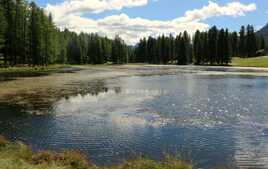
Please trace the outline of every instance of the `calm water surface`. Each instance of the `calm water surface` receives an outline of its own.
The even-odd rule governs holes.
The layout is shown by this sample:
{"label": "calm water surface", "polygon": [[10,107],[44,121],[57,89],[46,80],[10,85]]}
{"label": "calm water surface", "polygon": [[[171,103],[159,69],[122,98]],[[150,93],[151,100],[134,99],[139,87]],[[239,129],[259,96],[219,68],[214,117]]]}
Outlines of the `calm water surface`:
{"label": "calm water surface", "polygon": [[76,87],[85,88],[91,85],[90,90],[78,90],[76,94],[62,98],[50,105],[50,116],[23,116],[19,117],[5,116],[12,111],[20,111],[16,109],[11,109],[11,105],[0,105],[0,134],[14,140],[21,140],[31,145],[34,150],[47,149],[57,150],[68,149],[76,149],[86,154],[94,162],[100,165],[106,165],[118,163],[130,158],[141,155],[155,159],[160,159],[166,154],[180,155],[183,159],[190,160],[196,168],[212,168],[219,166],[245,168],[268,168],[268,78],[233,76],[215,76],[192,74],[179,74],[175,75],[136,77],[127,77],[91,82],[82,85],[78,83]]}

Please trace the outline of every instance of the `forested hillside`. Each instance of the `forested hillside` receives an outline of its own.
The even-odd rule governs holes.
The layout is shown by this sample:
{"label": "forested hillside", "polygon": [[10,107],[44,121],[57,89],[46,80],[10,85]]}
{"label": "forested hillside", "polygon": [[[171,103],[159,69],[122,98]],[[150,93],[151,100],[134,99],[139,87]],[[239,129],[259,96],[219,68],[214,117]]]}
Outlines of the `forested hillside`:
{"label": "forested hillside", "polygon": [[44,10],[37,6],[33,1],[29,4],[24,0],[0,0],[0,65],[11,66],[22,64],[32,65],[63,64],[67,63],[72,64],[101,64],[109,62],[116,64],[132,62],[159,64],[167,64],[171,63],[182,64],[228,64],[233,56],[247,57],[251,57],[264,54],[265,42],[263,37],[256,35],[252,26],[242,27],[240,32],[230,32],[226,29],[218,29],[214,27],[207,31],[203,32],[197,31],[192,38],[186,31],[177,36],[160,36],[156,38],[152,37],[141,39],[137,45],[133,47],[126,45],[122,39],[118,36],[112,40],[95,34],[82,33],[78,34],[67,30],[59,30],[55,25],[51,14],[46,14]]}

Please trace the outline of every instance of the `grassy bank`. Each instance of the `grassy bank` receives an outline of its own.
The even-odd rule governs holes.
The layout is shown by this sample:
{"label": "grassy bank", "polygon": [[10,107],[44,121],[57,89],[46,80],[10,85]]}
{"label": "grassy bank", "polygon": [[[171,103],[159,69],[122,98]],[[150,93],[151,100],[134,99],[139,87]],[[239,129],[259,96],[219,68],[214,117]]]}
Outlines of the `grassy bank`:
{"label": "grassy bank", "polygon": [[232,61],[231,65],[233,66],[250,67],[261,67],[268,68],[268,56],[264,56],[262,57],[246,58],[233,58]]}
{"label": "grassy bank", "polygon": [[20,65],[22,66],[8,67],[0,67],[0,76],[5,77],[3,76],[10,77],[22,77],[47,75],[51,73],[53,73],[61,70],[65,68],[69,68],[71,66],[67,65],[58,65],[40,66],[32,66]]}
{"label": "grassy bank", "polygon": [[87,161],[85,157],[79,153],[72,151],[67,151],[60,153],[54,153],[49,151],[45,151],[34,153],[25,145],[21,143],[11,143],[1,137],[0,140],[0,168],[3,169],[191,169],[192,166],[180,160],[175,159],[170,157],[168,157],[164,160],[162,162],[158,162],[146,159],[138,158],[137,160],[127,161],[120,165],[116,166],[109,167],[103,168],[105,167],[99,167]]}

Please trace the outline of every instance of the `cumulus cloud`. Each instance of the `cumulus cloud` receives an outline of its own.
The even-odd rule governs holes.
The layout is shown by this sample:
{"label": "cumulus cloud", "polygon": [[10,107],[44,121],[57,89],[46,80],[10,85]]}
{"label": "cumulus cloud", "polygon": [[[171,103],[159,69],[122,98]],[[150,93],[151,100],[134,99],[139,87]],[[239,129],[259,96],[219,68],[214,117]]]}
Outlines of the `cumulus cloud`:
{"label": "cumulus cloud", "polygon": [[68,0],[61,3],[54,5],[52,5],[48,4],[46,8],[47,11],[51,12],[54,16],[55,17],[63,17],[67,15],[74,14],[81,14],[86,12],[89,13],[98,13],[109,10],[120,10],[125,7],[133,7],[146,5],[148,2],[148,0]]}
{"label": "cumulus cloud", "polygon": [[239,2],[233,2],[229,3],[225,6],[220,6],[216,3],[211,1],[209,1],[209,4],[200,9],[196,9],[189,11],[186,12],[184,16],[177,19],[178,22],[185,22],[198,21],[205,20],[212,17],[223,16],[231,16],[233,17],[244,16],[246,12],[254,11],[257,8],[255,3],[247,4],[243,4]]}
{"label": "cumulus cloud", "polygon": [[189,22],[181,24],[178,24],[173,21],[174,20],[168,21],[151,20],[140,18],[131,18],[125,14],[121,14],[119,15],[115,15],[103,18],[103,19],[94,20],[74,15],[67,16],[62,20],[56,23],[62,28],[66,27],[78,33],[81,32],[88,32],[97,33],[101,35],[113,38],[118,34],[122,38],[129,44],[135,44],[142,37],[155,36],[163,34],[178,34],[186,29],[190,33],[192,33],[198,29],[202,30],[206,29],[210,26],[203,23],[193,22]]}
{"label": "cumulus cloud", "polygon": [[83,32],[98,33],[98,34],[112,38],[119,34],[128,44],[135,44],[141,37],[156,36],[162,34],[172,34],[176,35],[185,30],[191,33],[195,32],[197,29],[202,30],[206,30],[209,26],[208,24],[201,22],[212,17],[227,16],[236,17],[245,15],[245,13],[256,10],[256,6],[254,3],[248,4],[243,4],[239,2],[234,2],[221,6],[216,3],[211,1],[205,6],[203,8],[186,11],[184,16],[165,21],[157,20],[152,20],[136,17],[138,18],[131,18],[125,14],[114,15],[99,19],[94,20],[83,16],[83,14],[88,12],[97,13],[109,10],[119,10],[125,7],[129,7],[140,6],[148,4],[148,0],[69,0],[60,4],[54,5],[47,5],[46,10],[47,12],[51,12],[57,25],[61,28],[67,28],[78,33]]}

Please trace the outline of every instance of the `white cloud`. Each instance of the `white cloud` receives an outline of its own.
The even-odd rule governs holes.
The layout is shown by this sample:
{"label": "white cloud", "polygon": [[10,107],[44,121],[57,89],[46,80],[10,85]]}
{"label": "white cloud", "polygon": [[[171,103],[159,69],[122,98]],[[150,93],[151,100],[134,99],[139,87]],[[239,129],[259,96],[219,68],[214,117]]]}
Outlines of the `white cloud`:
{"label": "white cloud", "polygon": [[178,34],[183,31],[186,30],[191,33],[196,30],[199,29],[203,30],[208,28],[209,25],[202,23],[194,22],[190,22],[181,24],[177,24],[173,21],[167,21],[151,20],[140,18],[130,18],[125,14],[121,14],[119,15],[115,15],[103,18],[104,19],[95,20],[84,18],[79,16],[71,15],[66,17],[57,24],[62,27],[66,26],[71,30],[77,32],[90,32],[97,33],[101,35],[106,36],[113,38],[118,34],[122,38],[129,44],[133,44],[137,42],[141,37],[154,36],[162,34]]}
{"label": "white cloud", "polygon": [[52,13],[54,17],[58,18],[59,17],[63,17],[67,15],[74,14],[79,14],[87,12],[88,13],[98,13],[109,10],[120,10],[125,7],[133,7],[146,5],[148,2],[148,0],[67,0],[63,2],[55,5],[48,4],[46,8],[46,10]]}
{"label": "white cloud", "polygon": [[239,2],[231,2],[224,6],[220,6],[216,3],[211,1],[209,1],[209,4],[200,9],[196,9],[189,11],[187,11],[183,17],[177,19],[178,22],[184,22],[199,21],[207,19],[212,17],[223,16],[231,16],[233,17],[244,16],[246,12],[248,12],[256,10],[256,4],[253,3],[249,4],[243,4]]}
{"label": "white cloud", "polygon": [[198,9],[187,11],[183,17],[179,17],[172,20],[163,21],[159,20],[152,20],[136,17],[138,18],[131,18],[124,14],[110,16],[100,19],[95,20],[89,18],[83,17],[83,13],[90,12],[95,13],[102,12],[106,10],[119,10],[125,7],[129,7],[140,6],[148,4],[148,0],[73,0],[69,0],[55,6],[49,5],[45,8],[47,12],[51,12],[57,25],[61,28],[68,28],[73,31],[78,32],[88,32],[97,33],[112,38],[116,35],[120,35],[128,44],[135,44],[141,37],[154,36],[162,34],[178,34],[186,29],[190,33],[194,33],[197,29],[204,30],[210,26],[202,21],[212,17],[227,16],[236,17],[245,15],[245,13],[256,10],[256,6],[254,3],[248,4],[243,4],[238,2],[234,2],[221,6],[214,2],[209,1],[208,5]]}

